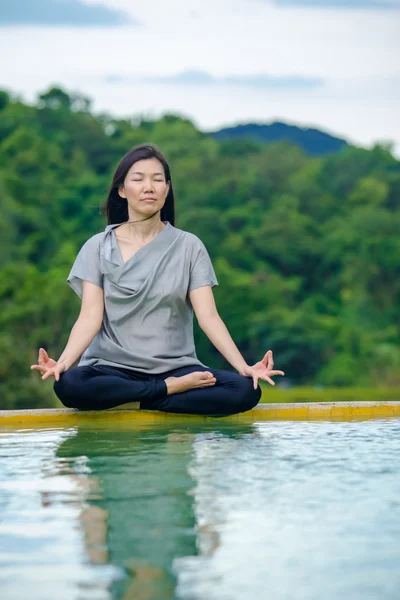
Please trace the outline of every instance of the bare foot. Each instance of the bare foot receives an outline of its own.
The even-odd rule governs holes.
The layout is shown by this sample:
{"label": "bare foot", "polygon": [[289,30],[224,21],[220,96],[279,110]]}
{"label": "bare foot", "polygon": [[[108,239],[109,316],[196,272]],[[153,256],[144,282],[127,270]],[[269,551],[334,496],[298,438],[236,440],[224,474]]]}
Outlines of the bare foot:
{"label": "bare foot", "polygon": [[217,379],[210,372],[204,371],[206,372],[195,372],[179,377],[169,377],[165,380],[166,386],[167,384],[168,395],[175,393],[183,392],[194,388],[207,387],[215,385]]}

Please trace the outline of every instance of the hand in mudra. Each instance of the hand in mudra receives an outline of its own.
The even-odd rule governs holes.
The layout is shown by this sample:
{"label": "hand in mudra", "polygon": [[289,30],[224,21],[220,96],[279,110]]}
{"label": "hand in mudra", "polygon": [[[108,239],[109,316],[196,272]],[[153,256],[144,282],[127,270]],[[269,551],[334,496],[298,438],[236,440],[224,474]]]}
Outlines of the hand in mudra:
{"label": "hand in mudra", "polygon": [[57,362],[49,357],[46,351],[42,348],[39,348],[38,363],[39,364],[31,365],[31,370],[40,370],[42,373],[42,381],[50,376],[54,376],[57,381],[59,380],[60,374],[66,370],[65,365],[61,360],[61,362]]}
{"label": "hand in mudra", "polygon": [[270,383],[273,387],[275,383],[271,378],[272,376],[279,375],[284,376],[284,372],[279,370],[273,370],[274,365],[273,358],[273,354],[270,349],[265,355],[263,359],[252,366],[248,366],[244,368],[241,374],[247,376],[252,376],[254,384],[254,389],[257,389],[258,383],[258,379],[261,379]]}

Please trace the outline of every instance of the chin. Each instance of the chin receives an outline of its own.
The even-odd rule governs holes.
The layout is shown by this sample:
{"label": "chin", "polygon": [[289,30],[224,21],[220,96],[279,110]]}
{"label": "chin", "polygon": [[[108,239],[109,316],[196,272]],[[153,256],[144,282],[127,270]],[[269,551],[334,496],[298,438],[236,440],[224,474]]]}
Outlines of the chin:
{"label": "chin", "polygon": [[142,214],[146,216],[155,215],[160,212],[160,208],[150,207],[149,206],[149,210],[143,211],[141,211],[141,215]]}

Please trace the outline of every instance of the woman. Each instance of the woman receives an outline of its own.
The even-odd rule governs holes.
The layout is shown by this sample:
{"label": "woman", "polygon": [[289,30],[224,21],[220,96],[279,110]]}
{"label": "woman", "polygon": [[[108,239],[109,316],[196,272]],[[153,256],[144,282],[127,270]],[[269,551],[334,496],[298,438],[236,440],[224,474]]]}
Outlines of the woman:
{"label": "woman", "polygon": [[[206,248],[197,236],[174,227],[174,199],[169,166],[157,147],[150,144],[135,147],[123,157],[116,170],[105,208],[109,223],[104,231],[89,238],[81,249],[66,280],[82,300],[80,313],[64,350],[57,362],[49,358],[44,349],[39,349],[39,364],[30,367],[42,371],[42,380],[54,375],[54,392],[65,406],[85,410],[106,409],[137,400],[141,409],[154,409],[168,412],[220,416],[238,413],[253,408],[262,396],[258,378],[275,385],[270,376],[285,374],[273,369],[272,351],[268,351],[261,361],[252,366],[247,365],[228,332],[216,309],[212,289],[218,282]],[[215,346],[238,373],[210,368],[202,364],[196,356],[193,334],[193,310],[201,328]],[[80,356],[78,366],[71,368]]]}

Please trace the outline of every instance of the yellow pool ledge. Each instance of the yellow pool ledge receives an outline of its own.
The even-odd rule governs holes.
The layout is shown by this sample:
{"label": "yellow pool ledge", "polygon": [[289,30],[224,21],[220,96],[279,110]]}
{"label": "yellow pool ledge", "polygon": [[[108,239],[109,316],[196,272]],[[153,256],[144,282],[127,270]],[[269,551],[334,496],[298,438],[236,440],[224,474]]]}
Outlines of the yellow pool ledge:
{"label": "yellow pool ledge", "polygon": [[81,411],[65,408],[0,411],[0,428],[61,426],[92,425],[103,427],[113,424],[121,424],[125,425],[166,423],[174,421],[190,420],[203,421],[226,421],[242,423],[283,420],[293,421],[318,420],[361,420],[375,418],[400,417],[400,402],[394,401],[379,402],[325,402],[260,404],[252,410],[231,416],[218,418],[195,415],[174,414],[155,411],[139,410],[139,403],[125,404],[114,409],[94,411]]}

